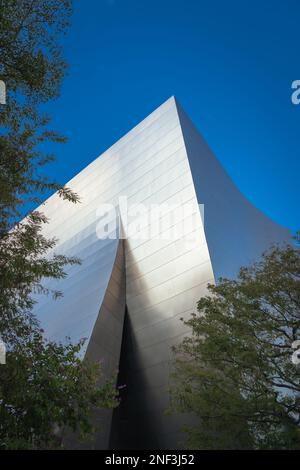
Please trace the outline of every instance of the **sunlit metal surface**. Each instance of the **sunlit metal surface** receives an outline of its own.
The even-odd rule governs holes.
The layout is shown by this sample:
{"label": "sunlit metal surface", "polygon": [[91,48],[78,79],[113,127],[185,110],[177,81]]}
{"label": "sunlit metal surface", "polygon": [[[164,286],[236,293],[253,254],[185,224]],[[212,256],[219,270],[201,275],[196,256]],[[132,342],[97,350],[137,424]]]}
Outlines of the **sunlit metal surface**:
{"label": "sunlit metal surface", "polygon": [[[47,283],[47,287],[56,288],[63,292],[63,299],[54,301],[48,297],[40,298],[35,310],[48,337],[63,341],[67,335],[74,341],[86,336],[87,341],[81,355],[103,360],[105,374],[114,373],[119,363],[125,304],[127,308],[126,322],[123,338],[119,380],[126,386],[121,406],[114,413],[111,426],[109,416],[105,418],[105,429],[93,443],[94,448],[107,448],[109,432],[111,448],[180,448],[180,430],[184,417],[165,416],[164,412],[168,404],[168,393],[171,346],[179,342],[187,331],[180,318],[187,318],[195,309],[197,300],[207,292],[207,282],[213,283],[220,276],[235,276],[240,265],[255,259],[271,242],[289,239],[288,231],[273,223],[247,201],[234,186],[182,109],[172,97],[70,181],[67,185],[80,195],[82,203],[74,206],[53,195],[41,208],[51,220],[44,232],[48,236],[55,236],[59,241],[55,249],[59,253],[78,256],[82,261],[81,265],[69,268],[67,278],[61,281]],[[102,203],[118,206],[120,196],[126,196],[129,204],[141,203],[150,208],[152,204],[183,205],[189,202],[194,209],[188,216],[180,211],[169,209],[162,215],[155,237],[145,239],[142,234],[148,229],[146,221],[140,228],[141,238],[126,233],[124,242],[117,239],[99,239],[97,235],[97,209]],[[179,229],[184,225],[188,228],[176,238],[167,235],[174,227]],[[204,224],[198,207],[198,203],[204,204],[205,210]]]}

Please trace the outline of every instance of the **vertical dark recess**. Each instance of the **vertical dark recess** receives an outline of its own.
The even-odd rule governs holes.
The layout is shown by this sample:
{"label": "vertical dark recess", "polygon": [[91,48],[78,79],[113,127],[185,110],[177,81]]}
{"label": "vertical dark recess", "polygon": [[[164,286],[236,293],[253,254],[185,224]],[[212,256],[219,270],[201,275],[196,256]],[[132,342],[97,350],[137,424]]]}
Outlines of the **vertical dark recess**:
{"label": "vertical dark recess", "polygon": [[112,420],[109,447],[111,449],[160,449],[159,437],[159,433],[154,421],[146,410],[147,406],[145,394],[145,380],[143,370],[140,363],[138,352],[136,345],[130,317],[126,308],[122,341],[119,370],[117,383],[120,388],[120,405],[114,410]]}

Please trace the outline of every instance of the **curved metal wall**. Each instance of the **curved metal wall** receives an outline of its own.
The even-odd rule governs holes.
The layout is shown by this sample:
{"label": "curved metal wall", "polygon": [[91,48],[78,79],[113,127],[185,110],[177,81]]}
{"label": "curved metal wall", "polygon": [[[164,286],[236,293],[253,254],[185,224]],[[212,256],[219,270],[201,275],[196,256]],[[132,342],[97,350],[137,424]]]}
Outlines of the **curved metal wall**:
{"label": "curved metal wall", "polygon": [[[197,300],[206,292],[207,283],[216,281],[214,275],[235,272],[240,262],[256,255],[267,246],[269,239],[287,239],[287,232],[268,222],[241,196],[205,146],[197,132],[172,97],[70,181],[67,185],[80,195],[82,203],[76,206],[65,202],[54,195],[41,208],[51,220],[44,234],[58,238],[57,252],[81,257],[82,264],[69,269],[67,278],[57,283],[52,281],[48,286],[57,287],[65,294],[63,298],[55,302],[48,298],[40,298],[36,311],[48,336],[59,341],[68,335],[74,341],[86,335],[88,339],[82,355],[86,353],[112,364],[117,363],[120,353],[124,298],[126,294],[127,316],[123,341],[120,377],[127,384],[122,406],[114,412],[110,444],[114,448],[180,448],[180,429],[185,417],[167,417],[164,412],[168,404],[168,393],[171,346],[180,341],[187,331],[180,318],[187,318],[195,309]],[[116,257],[121,260],[119,239],[99,239],[97,235],[98,216],[97,209],[101,204],[111,204],[117,208],[121,197],[126,196],[128,204],[142,204],[148,209],[154,204],[166,204],[166,210],[158,218],[160,223],[145,221],[140,224],[138,236],[130,234],[125,224],[124,256],[121,287],[115,287],[117,303],[112,302],[110,309],[103,309]],[[205,203],[205,228],[197,203]],[[93,445],[100,448],[107,445],[107,434]],[[188,204],[193,208],[189,215],[177,209]],[[144,236],[152,225],[156,227],[150,238]],[[113,210],[109,221],[114,231],[115,214]],[[169,235],[176,228],[179,236]],[[125,214],[120,210],[123,225]],[[106,370],[111,373],[113,366]]]}

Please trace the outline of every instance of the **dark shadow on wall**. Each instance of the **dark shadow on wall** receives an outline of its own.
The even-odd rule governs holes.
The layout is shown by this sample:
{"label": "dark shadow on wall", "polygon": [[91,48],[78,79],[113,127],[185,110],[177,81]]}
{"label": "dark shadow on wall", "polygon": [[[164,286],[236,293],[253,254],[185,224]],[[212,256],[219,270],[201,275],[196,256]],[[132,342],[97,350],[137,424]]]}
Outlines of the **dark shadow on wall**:
{"label": "dark shadow on wall", "polygon": [[[182,305],[177,313],[175,306],[175,301],[171,298],[178,295],[182,301],[184,293],[175,291],[162,302],[156,302],[152,299],[152,295],[137,262],[135,263],[134,253],[127,250],[125,245],[125,256],[130,268],[130,274],[133,284],[130,289],[126,280],[127,299],[119,367],[118,383],[121,401],[119,407],[113,411],[112,424],[110,430],[109,449],[146,449],[151,450],[184,449],[186,437],[182,430],[184,426],[191,423],[191,416],[184,413],[165,415],[170,403],[170,373],[172,366],[172,347],[188,333],[180,318],[190,314],[190,307],[186,312]],[[139,279],[138,292],[134,295],[135,279]],[[141,294],[138,306],[135,297]],[[129,273],[127,264],[125,273]]]}
{"label": "dark shadow on wall", "polygon": [[139,357],[130,317],[126,308],[123,333],[118,379],[117,381],[120,392],[120,405],[115,409],[113,413],[109,445],[109,449],[159,449],[161,444],[159,437],[160,434],[155,419],[151,419],[151,416],[143,411],[149,404],[144,393],[138,393],[142,390],[147,390],[147,382],[144,376]]}

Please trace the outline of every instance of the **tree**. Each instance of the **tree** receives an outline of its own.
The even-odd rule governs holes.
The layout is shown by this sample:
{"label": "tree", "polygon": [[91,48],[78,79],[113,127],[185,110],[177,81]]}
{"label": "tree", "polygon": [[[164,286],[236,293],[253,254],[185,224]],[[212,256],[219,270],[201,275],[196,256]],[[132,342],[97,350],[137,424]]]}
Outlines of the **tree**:
{"label": "tree", "polygon": [[7,359],[7,366],[1,368],[0,407],[0,449],[42,449],[61,448],[63,444],[63,429],[79,433],[78,437],[85,440],[97,430],[92,424],[90,418],[95,407],[112,408],[116,406],[116,394],[113,381],[109,380],[99,387],[98,378],[101,373],[100,365],[80,360],[79,353],[84,340],[74,345],[70,343],[66,345],[59,344],[43,339],[42,331],[35,330],[29,339],[17,345]]}
{"label": "tree", "polygon": [[5,82],[7,91],[6,106],[0,108],[0,315],[0,336],[7,347],[7,365],[0,365],[0,448],[47,448],[60,445],[61,430],[66,426],[85,434],[93,431],[89,416],[93,407],[112,407],[117,405],[115,389],[111,381],[101,382],[99,366],[80,360],[81,341],[77,344],[58,344],[44,340],[38,321],[32,313],[34,302],[32,293],[39,292],[57,297],[61,292],[49,292],[43,285],[43,280],[49,278],[61,279],[65,276],[64,267],[69,264],[80,263],[78,259],[53,253],[56,239],[47,239],[43,234],[43,226],[49,222],[41,211],[29,211],[26,218],[21,221],[27,207],[31,207],[41,201],[45,193],[57,191],[66,203],[79,203],[78,195],[42,174],[40,169],[55,158],[44,151],[44,145],[47,141],[64,142],[64,138],[49,128],[50,118],[41,112],[43,104],[59,95],[60,87],[66,68],[59,40],[66,31],[71,11],[71,0],[0,0],[0,79]]}
{"label": "tree", "polygon": [[261,259],[249,267],[241,268],[237,280],[220,279],[218,285],[209,285],[210,294],[200,299],[198,303],[198,310],[186,323],[191,329],[191,335],[185,338],[178,347],[174,348],[175,356],[172,393],[172,410],[193,412],[198,418],[198,425],[186,427],[188,446],[192,448],[209,449],[232,449],[243,448],[266,449],[300,449],[300,365],[292,362],[292,356],[295,352],[291,345],[300,338],[300,267],[299,234],[295,245],[275,246],[263,254]]}
{"label": "tree", "polygon": [[101,379],[100,365],[91,363],[87,360],[80,360],[80,351],[84,343],[84,338],[76,345],[67,340],[63,345],[44,339],[37,320],[32,313],[34,302],[30,294],[36,290],[59,297],[59,292],[48,292],[41,283],[42,277],[60,278],[65,276],[63,269],[66,263],[78,263],[76,259],[56,255],[49,261],[45,256],[48,250],[55,245],[55,240],[48,240],[42,235],[40,222],[44,220],[44,216],[35,211],[28,216],[28,220],[19,223],[15,229],[0,241],[0,256],[1,290],[0,298],[1,318],[0,330],[2,338],[7,346],[7,364],[0,366],[0,449],[31,449],[50,448],[62,446],[63,429],[67,428],[78,433],[79,437],[88,438],[95,430],[91,422],[91,418],[94,408],[114,408],[118,402],[113,377],[106,380]]}
{"label": "tree", "polygon": [[62,197],[74,202],[79,201],[77,196],[39,173],[40,168],[54,159],[53,155],[46,154],[43,150],[43,144],[48,141],[64,142],[65,138],[47,127],[51,118],[41,112],[41,105],[58,96],[60,87],[66,68],[59,42],[60,35],[65,33],[71,11],[71,0],[1,0],[0,11],[0,79],[4,81],[8,92],[6,106],[0,110],[0,124],[3,131],[0,136],[0,235],[6,234],[9,230],[24,214],[24,207],[41,202],[41,197],[45,191],[60,191]]}

